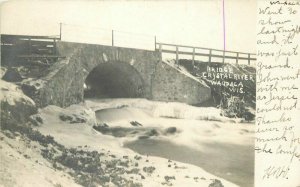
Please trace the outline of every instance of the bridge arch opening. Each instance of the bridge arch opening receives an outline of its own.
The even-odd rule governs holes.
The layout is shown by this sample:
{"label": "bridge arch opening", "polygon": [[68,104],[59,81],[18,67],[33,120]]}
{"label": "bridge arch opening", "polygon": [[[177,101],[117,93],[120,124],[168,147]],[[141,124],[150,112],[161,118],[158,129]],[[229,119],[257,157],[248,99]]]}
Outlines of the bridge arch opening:
{"label": "bridge arch opening", "polygon": [[84,86],[84,99],[91,98],[144,98],[145,96],[144,82],[139,72],[131,65],[124,62],[109,62],[100,64],[91,71],[86,78]]}

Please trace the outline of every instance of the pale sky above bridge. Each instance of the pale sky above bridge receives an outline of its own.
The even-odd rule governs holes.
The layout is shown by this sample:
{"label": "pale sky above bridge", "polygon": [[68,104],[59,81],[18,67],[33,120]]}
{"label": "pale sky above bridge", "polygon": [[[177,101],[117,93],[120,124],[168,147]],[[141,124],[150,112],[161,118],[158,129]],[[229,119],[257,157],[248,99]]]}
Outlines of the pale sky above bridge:
{"label": "pale sky above bridge", "polygon": [[[8,34],[59,35],[59,23],[63,21],[63,39],[73,41],[90,42],[99,43],[106,42],[110,43],[111,39],[111,29],[136,33],[149,34],[147,35],[133,35],[116,31],[115,36],[115,42],[123,43],[130,42],[139,42],[146,45],[153,45],[154,40],[152,36],[156,35],[159,42],[223,49],[223,33],[222,0],[201,0],[197,1],[160,1],[119,1],[115,2],[103,1],[9,1],[1,5],[1,33]],[[256,0],[225,0],[226,36],[226,50],[232,50],[250,52],[255,53],[256,39]],[[97,28],[103,28],[108,30],[102,30]],[[126,38],[123,42],[120,38]]]}

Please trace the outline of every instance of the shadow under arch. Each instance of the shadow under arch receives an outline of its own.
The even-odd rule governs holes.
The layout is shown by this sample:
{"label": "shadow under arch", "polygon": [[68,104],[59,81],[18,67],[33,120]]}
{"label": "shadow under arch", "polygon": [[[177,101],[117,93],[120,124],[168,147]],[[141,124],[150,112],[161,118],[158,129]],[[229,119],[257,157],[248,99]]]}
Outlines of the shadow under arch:
{"label": "shadow under arch", "polygon": [[139,72],[131,65],[127,63],[123,62],[109,62],[103,63],[98,65],[92,69],[88,75],[85,80],[84,89],[84,98],[145,98],[145,88],[144,81],[141,76]]}

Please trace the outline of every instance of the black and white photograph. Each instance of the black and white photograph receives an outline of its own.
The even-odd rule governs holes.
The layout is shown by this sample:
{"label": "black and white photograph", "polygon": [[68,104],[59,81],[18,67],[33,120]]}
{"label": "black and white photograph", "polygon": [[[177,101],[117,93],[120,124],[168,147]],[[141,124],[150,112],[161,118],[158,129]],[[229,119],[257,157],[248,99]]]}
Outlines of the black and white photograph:
{"label": "black and white photograph", "polygon": [[30,1],[5,1],[0,4],[1,56],[1,80],[0,187],[158,187],[162,186],[187,187],[254,187],[256,86],[256,0],[146,1]]}

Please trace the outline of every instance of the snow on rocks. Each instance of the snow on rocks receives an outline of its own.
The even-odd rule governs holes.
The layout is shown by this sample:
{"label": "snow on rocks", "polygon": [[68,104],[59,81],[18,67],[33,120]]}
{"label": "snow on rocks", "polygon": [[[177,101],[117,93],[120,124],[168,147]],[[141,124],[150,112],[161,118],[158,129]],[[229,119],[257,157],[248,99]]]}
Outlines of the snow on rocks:
{"label": "snow on rocks", "polygon": [[6,82],[7,81],[0,80],[0,87],[1,91],[0,93],[1,107],[2,111],[8,113],[8,115],[10,115],[15,119],[20,122],[25,122],[27,121],[29,116],[37,112],[37,109],[35,104],[33,100],[26,96],[18,86],[14,84]]}
{"label": "snow on rocks", "polygon": [[1,67],[0,70],[0,77],[2,78],[5,74],[7,70],[7,68],[3,67]]}

